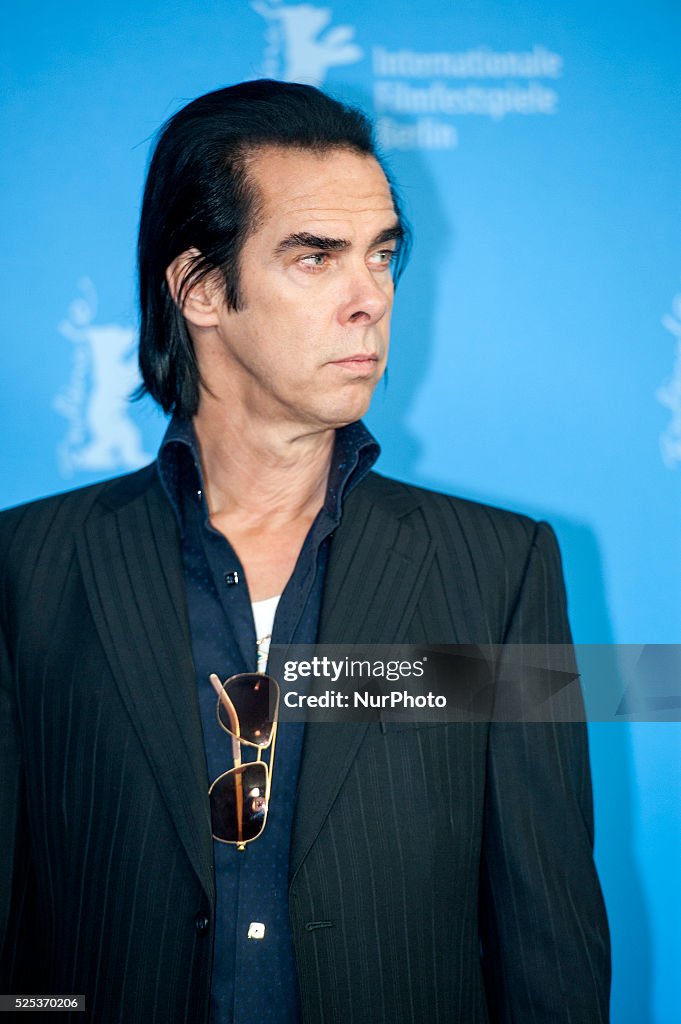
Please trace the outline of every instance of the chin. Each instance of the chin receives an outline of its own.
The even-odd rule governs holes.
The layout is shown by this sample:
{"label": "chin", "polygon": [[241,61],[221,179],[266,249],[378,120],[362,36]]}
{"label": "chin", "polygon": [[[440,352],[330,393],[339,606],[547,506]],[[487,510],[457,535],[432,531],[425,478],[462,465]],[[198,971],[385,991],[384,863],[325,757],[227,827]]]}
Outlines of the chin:
{"label": "chin", "polygon": [[351,396],[345,396],[336,406],[333,410],[329,409],[329,420],[337,427],[341,427],[362,419],[366,414],[370,406],[375,386],[373,383],[370,388],[366,387],[362,388],[363,393],[357,393]]}
{"label": "chin", "polygon": [[343,407],[329,408],[317,411],[310,419],[325,429],[339,429],[363,418],[369,407],[369,403],[363,403],[362,405],[356,404],[352,407],[347,405]]}

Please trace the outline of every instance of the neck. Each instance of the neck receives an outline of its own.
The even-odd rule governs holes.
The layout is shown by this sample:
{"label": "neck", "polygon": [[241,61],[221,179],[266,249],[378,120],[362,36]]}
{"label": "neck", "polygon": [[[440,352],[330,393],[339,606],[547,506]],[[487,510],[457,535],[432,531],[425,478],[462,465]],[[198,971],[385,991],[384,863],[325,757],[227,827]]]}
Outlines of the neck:
{"label": "neck", "polygon": [[299,519],[313,517],[323,505],[336,432],[332,428],[307,432],[290,424],[285,426],[238,415],[238,409],[231,409],[229,418],[217,415],[203,402],[193,422],[199,445],[207,501],[211,518],[236,517],[253,524],[266,519],[270,525],[292,523]]}

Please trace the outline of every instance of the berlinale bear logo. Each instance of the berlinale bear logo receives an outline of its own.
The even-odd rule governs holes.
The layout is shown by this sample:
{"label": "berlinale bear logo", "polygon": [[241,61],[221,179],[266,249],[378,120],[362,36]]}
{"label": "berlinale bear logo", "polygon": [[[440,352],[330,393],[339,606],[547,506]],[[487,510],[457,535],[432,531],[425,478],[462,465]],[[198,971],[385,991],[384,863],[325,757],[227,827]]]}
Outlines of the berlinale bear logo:
{"label": "berlinale bear logo", "polygon": [[267,41],[263,71],[264,75],[288,81],[320,85],[330,67],[355,63],[363,58],[363,51],[354,41],[355,28],[346,24],[327,29],[333,15],[330,8],[316,7],[307,3],[286,5],[279,0],[253,0],[251,7],[268,22]]}
{"label": "berlinale bear logo", "polygon": [[121,324],[96,324],[97,299],[95,288],[88,277],[78,282],[82,295],[70,304],[68,318],[59,324],[59,331],[74,346],[70,380],[66,388],[54,398],[53,408],[68,420],[68,430],[57,451],[61,473],[67,477],[78,471],[111,471],[119,469],[137,469],[149,463],[152,457],[143,450],[140,431],[130,417],[128,405],[131,394],[139,382],[135,345],[135,330]]}

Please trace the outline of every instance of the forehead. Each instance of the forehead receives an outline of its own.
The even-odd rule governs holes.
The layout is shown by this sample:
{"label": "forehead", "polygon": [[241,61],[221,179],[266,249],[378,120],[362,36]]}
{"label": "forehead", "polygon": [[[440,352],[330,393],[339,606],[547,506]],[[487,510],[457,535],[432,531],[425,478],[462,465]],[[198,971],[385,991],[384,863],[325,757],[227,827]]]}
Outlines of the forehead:
{"label": "forehead", "polygon": [[255,233],[268,233],[325,223],[328,227],[339,226],[373,229],[379,221],[379,227],[390,227],[396,218],[389,184],[383,171],[374,157],[336,148],[320,154],[303,150],[263,147],[248,159],[248,173],[256,181],[262,203]]}

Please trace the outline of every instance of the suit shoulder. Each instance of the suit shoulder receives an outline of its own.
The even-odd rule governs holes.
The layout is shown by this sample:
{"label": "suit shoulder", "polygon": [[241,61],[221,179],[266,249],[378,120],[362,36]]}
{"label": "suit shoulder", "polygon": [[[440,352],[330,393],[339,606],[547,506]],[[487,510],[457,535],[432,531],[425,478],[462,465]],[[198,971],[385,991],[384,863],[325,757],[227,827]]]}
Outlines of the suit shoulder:
{"label": "suit shoulder", "polygon": [[137,494],[148,488],[157,476],[156,463],[135,472],[28,502],[0,512],[0,558],[5,566],[15,561],[38,556],[38,552],[48,543],[52,550],[66,543],[86,521],[132,499]]}
{"label": "suit shoulder", "polygon": [[[562,571],[557,544],[551,526],[519,513],[372,474],[366,478],[365,502],[382,508],[387,530],[391,522],[396,539],[393,546],[408,557],[411,551],[424,550],[423,540],[427,540],[428,578],[428,625],[442,611],[436,633],[441,636],[494,637],[501,643],[528,582],[537,587],[537,593],[562,594]],[[458,608],[457,616],[441,610]],[[395,531],[396,519],[401,526]]]}
{"label": "suit shoulder", "polygon": [[488,546],[510,552],[526,552],[545,531],[552,535],[549,525],[524,514],[465,498],[421,487],[371,472],[366,479],[367,489],[375,499],[408,506],[421,508],[431,528],[439,535],[451,537],[452,531],[484,542],[487,538]]}
{"label": "suit shoulder", "polygon": [[102,498],[106,506],[115,507],[146,489],[157,475],[156,463],[154,462],[139,470],[54,494],[28,501],[0,511],[0,524],[3,528],[8,524],[21,519],[26,516],[40,517],[45,515],[50,516],[61,508],[66,508],[72,513],[78,514],[79,510],[87,511]]}

